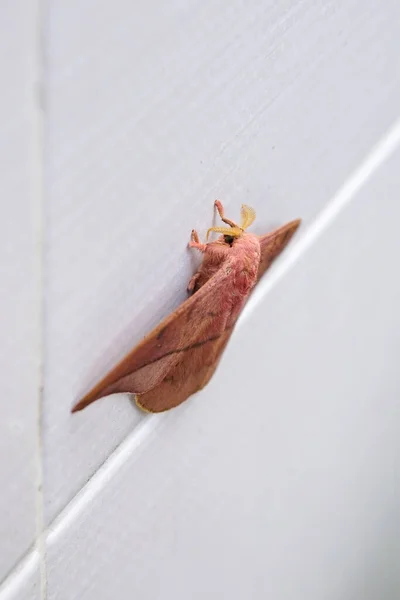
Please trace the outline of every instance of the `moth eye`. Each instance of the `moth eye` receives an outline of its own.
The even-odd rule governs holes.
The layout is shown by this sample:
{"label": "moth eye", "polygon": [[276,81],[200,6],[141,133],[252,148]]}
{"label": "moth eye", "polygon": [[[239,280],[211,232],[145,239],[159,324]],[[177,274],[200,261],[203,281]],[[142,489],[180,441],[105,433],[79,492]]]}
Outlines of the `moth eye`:
{"label": "moth eye", "polygon": [[225,243],[230,244],[228,245],[232,246],[234,240],[234,236],[224,235],[224,239]]}

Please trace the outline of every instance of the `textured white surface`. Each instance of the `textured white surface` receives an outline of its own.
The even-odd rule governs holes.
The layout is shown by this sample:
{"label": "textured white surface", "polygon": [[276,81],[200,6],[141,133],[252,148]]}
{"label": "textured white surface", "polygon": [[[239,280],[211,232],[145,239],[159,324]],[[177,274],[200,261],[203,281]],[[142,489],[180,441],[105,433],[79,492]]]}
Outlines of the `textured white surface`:
{"label": "textured white surface", "polygon": [[[45,136],[44,157],[34,131],[37,24],[33,5],[19,0],[0,5],[0,64],[6,89],[0,98],[2,125],[0,132],[1,195],[6,198],[0,267],[5,290],[0,300],[4,359],[1,364],[0,484],[0,581],[0,599],[30,600],[39,596],[39,567],[42,562],[42,599],[162,598],[278,598],[397,600],[400,594],[395,557],[399,555],[399,424],[397,361],[400,346],[399,287],[397,276],[400,156],[387,157],[399,139],[400,76],[397,68],[400,33],[400,6],[396,0],[301,1],[212,3],[192,0],[148,3],[49,0],[43,21]],[[204,234],[212,219],[214,198],[219,196],[234,219],[242,201],[254,206],[259,214],[253,230],[260,233],[297,216],[304,218],[303,230],[254,297],[212,383],[204,392],[171,414],[144,418],[125,397],[107,399],[72,417],[69,411],[75,400],[182,298],[196,259],[185,249],[192,226]],[[44,395],[43,456],[37,457],[37,412],[40,356],[39,305],[40,278],[35,229],[41,198],[36,195],[40,159],[44,158]],[[46,554],[28,553],[36,536],[35,478],[42,459]],[[372,149],[373,161],[363,162]]]}
{"label": "textured white surface", "polygon": [[35,57],[34,7],[22,0],[18,0],[0,5],[0,69],[1,79],[0,110],[0,191],[1,213],[0,270],[1,291],[0,298],[0,411],[0,582],[32,543],[34,539],[36,522],[35,514],[37,430],[37,410],[39,382],[39,334],[38,323],[39,292],[36,217],[37,211],[35,161],[34,63]]}

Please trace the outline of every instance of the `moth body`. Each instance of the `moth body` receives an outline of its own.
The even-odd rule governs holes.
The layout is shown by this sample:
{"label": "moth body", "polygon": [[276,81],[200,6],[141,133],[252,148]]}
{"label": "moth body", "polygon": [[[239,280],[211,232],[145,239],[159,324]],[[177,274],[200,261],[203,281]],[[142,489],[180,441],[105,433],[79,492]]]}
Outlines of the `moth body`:
{"label": "moth body", "polygon": [[225,236],[221,236],[218,240],[204,245],[203,256],[203,260],[197,272],[192,279],[194,283],[193,288],[189,282],[189,291],[195,292],[210,279],[222,268],[225,273],[230,279],[230,285],[239,295],[247,296],[257,281],[257,276],[261,250],[258,236],[252,234],[244,233],[241,237],[233,240],[232,243],[226,243]]}

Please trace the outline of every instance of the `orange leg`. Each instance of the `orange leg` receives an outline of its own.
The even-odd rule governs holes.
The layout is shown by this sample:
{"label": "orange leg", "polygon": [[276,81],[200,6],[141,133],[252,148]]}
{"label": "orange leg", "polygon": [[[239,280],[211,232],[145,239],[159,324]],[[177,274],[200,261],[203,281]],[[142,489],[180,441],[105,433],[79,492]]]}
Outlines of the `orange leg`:
{"label": "orange leg", "polygon": [[231,220],[226,218],[224,215],[224,209],[222,204],[220,200],[215,200],[214,204],[217,210],[222,221],[232,227],[236,227],[237,228],[239,227],[236,223]]}
{"label": "orange leg", "polygon": [[189,282],[187,289],[188,292],[193,292],[193,291],[200,276],[200,273],[197,272],[195,275],[193,275]]}
{"label": "orange leg", "polygon": [[191,248],[195,248],[202,252],[206,251],[207,244],[202,244],[200,241],[198,234],[196,230],[192,230],[191,235],[191,240],[189,243],[189,247]]}

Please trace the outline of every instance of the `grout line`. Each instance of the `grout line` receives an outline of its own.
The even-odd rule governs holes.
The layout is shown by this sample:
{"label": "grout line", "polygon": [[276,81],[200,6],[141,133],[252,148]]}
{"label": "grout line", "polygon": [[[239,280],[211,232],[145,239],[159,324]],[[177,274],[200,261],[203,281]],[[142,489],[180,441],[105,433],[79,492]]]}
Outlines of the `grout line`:
{"label": "grout line", "polygon": [[0,585],[0,596],[1,600],[16,600],[26,595],[21,594],[21,589],[29,576],[34,575],[39,563],[39,551],[36,549],[27,553],[14,568],[6,578]]}
{"label": "grout line", "polygon": [[47,529],[46,541],[50,545],[72,524],[86,506],[95,499],[98,494],[126,462],[127,458],[129,458],[143,442],[149,438],[159,424],[165,421],[165,416],[150,414],[144,417],[134,429],[119,445],[114,451],[89,479],[88,481],[54,519]]}
{"label": "grout line", "polygon": [[44,143],[45,109],[44,101],[45,85],[44,76],[45,68],[44,61],[45,37],[44,30],[45,0],[36,0],[36,16],[34,36],[35,52],[34,76],[36,89],[34,99],[34,119],[36,190],[35,207],[37,246],[38,305],[37,309],[38,329],[38,371],[37,420],[36,469],[36,542],[33,556],[37,555],[39,563],[40,585],[40,596],[42,600],[46,600],[47,593],[46,543],[44,529],[43,452],[43,410],[44,388],[44,364],[45,358],[44,349],[45,295],[44,266],[45,254],[45,228],[44,217],[45,213],[44,182]]}
{"label": "grout line", "polygon": [[[339,214],[375,173],[391,156],[400,145],[400,118],[392,126],[366,157],[361,164],[345,182],[299,240],[294,242],[292,250],[286,252],[276,267],[272,267],[264,282],[260,282],[248,302],[236,326],[240,328],[269,292],[334,221]],[[144,418],[97,470],[80,490],[70,501],[41,535],[43,545],[54,543],[96,497],[135,451],[155,430],[158,425],[165,421],[165,416],[148,415]],[[33,568],[38,554],[38,550],[33,550],[15,567],[0,586],[0,600],[9,600],[3,593],[15,588]],[[39,546],[40,554],[44,555]]]}
{"label": "grout line", "polygon": [[[113,473],[119,469],[141,444],[145,440],[149,438],[151,433],[155,430],[156,426],[166,419],[156,415],[149,415],[144,417],[131,433],[121,443],[97,470],[88,481],[63,509],[46,529],[42,529],[41,536],[41,544],[28,551],[25,555],[14,567],[0,584],[0,600],[14,600],[18,597],[13,593],[22,586],[27,577],[32,574],[42,558],[42,550],[41,545],[45,546],[54,542],[75,519],[85,506],[89,504],[104,487],[113,476]],[[47,581],[45,590],[47,592]]]}

